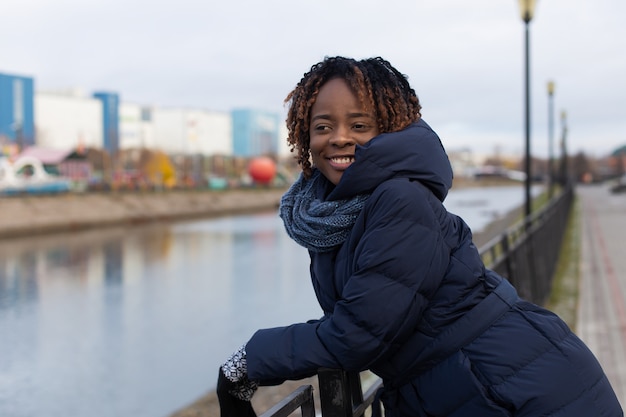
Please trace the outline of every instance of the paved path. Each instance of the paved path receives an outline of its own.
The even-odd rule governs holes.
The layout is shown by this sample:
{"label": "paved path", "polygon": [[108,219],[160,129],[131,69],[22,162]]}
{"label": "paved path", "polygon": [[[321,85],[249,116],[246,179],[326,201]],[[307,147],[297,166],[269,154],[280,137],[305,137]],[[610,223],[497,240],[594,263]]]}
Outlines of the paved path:
{"label": "paved path", "polygon": [[578,186],[576,191],[579,198],[581,213],[581,229],[582,241],[580,265],[581,269],[581,276],[577,324],[577,333],[595,354],[601,363],[622,405],[626,405],[626,241],[626,193],[611,194],[607,186]]}

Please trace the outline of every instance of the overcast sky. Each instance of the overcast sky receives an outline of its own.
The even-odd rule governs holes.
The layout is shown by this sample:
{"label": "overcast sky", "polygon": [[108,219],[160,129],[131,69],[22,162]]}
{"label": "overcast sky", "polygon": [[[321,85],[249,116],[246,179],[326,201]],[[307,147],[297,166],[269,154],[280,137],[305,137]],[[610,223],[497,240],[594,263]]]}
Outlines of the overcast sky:
{"label": "overcast sky", "polygon": [[[99,89],[119,93],[122,101],[148,105],[200,108],[223,111],[245,106],[284,113],[283,99],[312,65],[327,56],[341,55],[359,58],[382,56],[408,77],[423,104],[423,117],[439,134],[448,151],[467,147],[478,153],[499,151],[506,154],[524,153],[524,24],[520,18],[517,0],[210,0],[199,1],[183,0],[1,0],[0,5],[0,72],[33,76],[37,91],[78,88],[90,93]],[[554,80],[554,155],[559,154],[562,110],[567,115],[569,153],[583,152],[602,157],[626,142],[626,0],[538,0],[534,20],[530,23],[532,153],[545,158],[549,150],[547,81]]]}

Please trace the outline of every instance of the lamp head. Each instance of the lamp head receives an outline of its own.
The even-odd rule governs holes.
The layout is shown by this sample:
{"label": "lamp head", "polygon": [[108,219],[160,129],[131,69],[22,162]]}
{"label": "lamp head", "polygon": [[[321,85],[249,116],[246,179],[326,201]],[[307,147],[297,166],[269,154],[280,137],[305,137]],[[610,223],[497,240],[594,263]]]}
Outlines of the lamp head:
{"label": "lamp head", "polygon": [[519,0],[520,14],[522,19],[525,23],[529,23],[532,19],[534,15],[534,11],[536,4],[537,0]]}

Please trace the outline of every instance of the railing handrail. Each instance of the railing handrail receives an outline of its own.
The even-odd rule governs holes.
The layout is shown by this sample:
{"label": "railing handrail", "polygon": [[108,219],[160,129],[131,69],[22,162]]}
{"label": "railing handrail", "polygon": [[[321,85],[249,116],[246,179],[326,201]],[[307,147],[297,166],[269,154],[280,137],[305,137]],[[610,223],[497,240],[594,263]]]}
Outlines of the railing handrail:
{"label": "railing handrail", "polygon": [[[377,378],[363,394],[360,374],[339,369],[321,368],[318,372],[318,383],[320,391],[320,406],[322,417],[363,417],[368,407],[377,407],[380,415],[381,405],[376,402],[376,395],[382,386],[382,379]],[[278,403],[259,416],[262,417],[287,417],[300,407],[302,417],[315,417],[316,411],[312,385],[302,385]]]}
{"label": "railing handrail", "polygon": [[261,415],[260,417],[287,417],[300,407],[302,417],[316,417],[313,394],[313,387],[310,385],[304,385],[299,387],[294,391],[278,403]]}

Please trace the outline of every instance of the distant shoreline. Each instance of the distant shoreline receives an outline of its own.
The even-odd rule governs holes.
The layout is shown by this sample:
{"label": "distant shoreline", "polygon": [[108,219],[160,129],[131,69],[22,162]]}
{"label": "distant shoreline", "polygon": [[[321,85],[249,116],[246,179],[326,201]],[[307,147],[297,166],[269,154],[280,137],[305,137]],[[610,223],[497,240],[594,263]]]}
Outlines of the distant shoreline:
{"label": "distant shoreline", "polygon": [[[31,195],[0,197],[0,239],[58,233],[65,233],[114,226],[185,220],[255,212],[277,208],[287,187],[277,188],[256,188],[217,190],[174,190],[158,192],[92,192],[37,196]],[[519,184],[511,181],[495,180],[480,180],[454,179],[453,190],[471,187],[488,187]],[[476,233],[477,247],[493,236],[493,227],[489,233]]]}
{"label": "distant shoreline", "polygon": [[262,189],[204,190],[149,192],[125,192],[72,194],[37,196],[0,197],[0,239],[58,233],[65,233],[105,227],[192,219],[253,212],[277,208],[286,188],[267,188]]}

